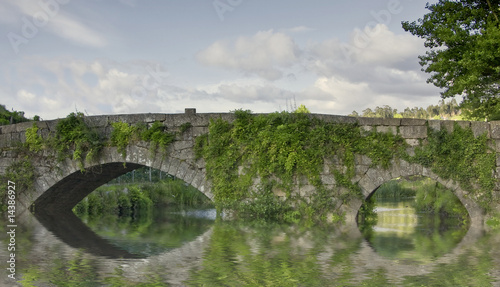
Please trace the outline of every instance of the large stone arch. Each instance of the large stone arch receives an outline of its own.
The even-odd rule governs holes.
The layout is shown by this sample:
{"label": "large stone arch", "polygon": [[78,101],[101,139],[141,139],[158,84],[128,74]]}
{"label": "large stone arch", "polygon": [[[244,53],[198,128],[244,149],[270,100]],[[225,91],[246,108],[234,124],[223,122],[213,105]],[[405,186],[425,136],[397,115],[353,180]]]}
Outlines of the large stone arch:
{"label": "large stone arch", "polygon": [[[96,188],[119,176],[143,166],[155,168],[174,176],[193,186],[213,201],[213,195],[206,179],[203,163],[194,161],[191,156],[178,156],[183,153],[181,151],[176,154],[167,153],[165,156],[157,154],[151,156],[149,144],[144,142],[128,146],[125,159],[116,147],[106,147],[101,151],[101,155],[97,162],[85,163],[83,172],[75,161],[68,159],[58,164],[43,168],[45,172],[38,172],[42,175],[36,179],[34,185],[34,192],[22,201],[27,203],[32,211],[42,210],[50,212],[58,212],[70,210]],[[169,151],[175,150],[172,147]]]}
{"label": "large stone arch", "polygon": [[[409,163],[401,159],[391,161],[391,165],[387,170],[379,166],[375,167],[369,167],[363,175],[359,177],[358,183],[361,189],[363,200],[367,199],[383,184],[391,180],[401,177],[412,176],[416,175],[423,176],[433,179],[452,191],[457,196],[469,213],[472,225],[483,226],[484,216],[483,209],[473,200],[469,197],[467,192],[462,189],[458,183],[450,179],[444,179],[433,173],[430,169],[426,168],[421,165],[413,163]],[[349,215],[353,218],[356,218],[358,210],[363,202],[359,201],[353,204],[351,211],[356,213]]]}

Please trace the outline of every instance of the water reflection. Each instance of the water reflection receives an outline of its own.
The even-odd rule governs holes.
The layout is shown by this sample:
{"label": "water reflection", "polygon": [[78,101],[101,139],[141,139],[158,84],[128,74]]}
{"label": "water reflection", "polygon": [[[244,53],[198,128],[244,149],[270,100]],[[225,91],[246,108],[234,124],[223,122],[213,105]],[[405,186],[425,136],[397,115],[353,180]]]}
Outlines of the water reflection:
{"label": "water reflection", "polygon": [[376,224],[364,232],[365,237],[373,249],[379,254],[388,258],[404,260],[412,260],[417,263],[427,262],[440,257],[452,251],[461,241],[467,233],[468,227],[458,220],[453,218],[442,218],[437,215],[425,213],[418,213],[414,207],[414,198],[408,198],[401,200],[377,200],[375,211],[377,218]]}
{"label": "water reflection", "polygon": [[[103,221],[87,219],[96,236],[103,236],[111,241],[121,236],[131,239],[144,238],[147,244],[166,248],[164,253],[153,249],[142,249],[140,244],[126,252],[153,252],[145,258],[112,259],[90,253],[84,249],[76,249],[51,233],[36,220],[27,217],[19,228],[18,279],[17,286],[98,286],[330,286],[498,286],[500,275],[500,233],[469,232],[453,247],[443,239],[431,244],[423,239],[427,236],[431,240],[435,235],[430,235],[418,225],[396,232],[393,219],[381,220],[382,227],[374,230],[373,241],[366,240],[356,226],[306,225],[288,225],[261,222],[253,223],[216,221],[205,226],[204,221],[212,219],[188,217],[167,220],[161,217],[138,223],[133,227],[131,222],[112,221],[109,226]],[[400,247],[398,252],[379,242],[391,238],[410,239],[410,230],[416,238],[398,243]],[[2,231],[0,256],[5,257],[7,237]],[[1,286],[16,286],[4,276],[0,282]],[[206,231],[201,234],[191,229],[190,225],[197,225]],[[433,245],[431,255],[420,252]],[[183,229],[191,230],[190,234],[180,235]],[[385,236],[384,240],[375,239],[377,235]],[[383,227],[384,221],[391,224]],[[188,212],[176,216],[192,214]]]}
{"label": "water reflection", "polygon": [[192,241],[197,237],[204,233],[213,225],[215,218],[215,210],[181,210],[175,211],[164,209],[166,210],[158,210],[153,214],[143,214],[142,216],[130,217],[121,217],[112,215],[89,218],[84,218],[84,222],[97,234],[115,246],[128,252],[144,257],[160,254],[173,249],[181,247],[184,243]]}

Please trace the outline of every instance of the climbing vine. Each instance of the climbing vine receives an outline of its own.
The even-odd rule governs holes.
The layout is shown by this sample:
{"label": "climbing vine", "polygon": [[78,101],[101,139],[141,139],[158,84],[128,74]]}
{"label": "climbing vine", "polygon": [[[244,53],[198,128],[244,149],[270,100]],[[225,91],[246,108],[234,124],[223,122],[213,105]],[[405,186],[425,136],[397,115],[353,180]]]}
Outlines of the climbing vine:
{"label": "climbing vine", "polygon": [[486,133],[477,137],[476,138],[470,128],[464,129],[455,123],[453,131],[450,133],[445,130],[436,131],[428,128],[428,144],[416,148],[415,155],[410,160],[432,169],[432,171],[444,179],[452,179],[459,183],[463,189],[468,191],[476,197],[481,206],[487,210],[491,208],[492,192],[495,187],[495,179],[492,175],[496,165],[496,154],[488,144],[488,139]]}
{"label": "climbing vine", "polygon": [[175,141],[176,133],[166,132],[166,127],[160,122],[156,121],[148,128],[145,124],[141,123],[136,125],[129,125],[128,123],[120,122],[112,123],[113,131],[112,131],[110,140],[112,146],[116,146],[124,158],[126,157],[126,148],[131,142],[141,140],[145,141],[150,143],[151,156],[154,156],[159,147],[161,155],[166,155],[168,146]]}
{"label": "climbing vine", "polygon": [[[299,203],[299,211],[304,218],[310,216],[323,218],[337,205],[335,197],[346,201],[351,197],[361,197],[360,188],[351,182],[355,172],[355,154],[363,154],[372,158],[373,165],[388,167],[390,160],[399,155],[405,146],[404,140],[399,136],[388,133],[362,132],[358,124],[339,124],[327,123],[304,113],[291,113],[285,112],[260,115],[252,115],[250,111],[236,110],[235,114],[236,118],[232,123],[220,119],[212,120],[209,127],[209,135],[196,138],[195,153],[206,160],[207,178],[211,181],[217,207],[225,208],[240,206],[242,201],[250,205],[267,201],[277,205],[268,198],[271,191],[286,193],[288,207],[294,205],[292,192],[298,181],[300,187],[306,180],[316,188],[315,194],[309,203],[305,202]],[[337,190],[330,190],[322,183],[321,176],[325,159],[338,160],[340,165],[347,168],[333,171],[338,184],[347,188],[349,192],[342,194]],[[251,190],[256,178],[260,178],[260,191],[256,192]],[[268,217],[265,207],[261,217]],[[259,200],[260,195],[266,196],[266,200]],[[280,210],[286,210],[280,203]]]}
{"label": "climbing vine", "polygon": [[79,169],[83,170],[84,162],[94,160],[98,155],[104,145],[103,140],[98,132],[87,125],[84,120],[84,114],[79,112],[80,113],[72,113],[57,123],[55,136],[52,140],[52,147],[56,150],[58,160],[62,160],[69,157],[78,162]]}

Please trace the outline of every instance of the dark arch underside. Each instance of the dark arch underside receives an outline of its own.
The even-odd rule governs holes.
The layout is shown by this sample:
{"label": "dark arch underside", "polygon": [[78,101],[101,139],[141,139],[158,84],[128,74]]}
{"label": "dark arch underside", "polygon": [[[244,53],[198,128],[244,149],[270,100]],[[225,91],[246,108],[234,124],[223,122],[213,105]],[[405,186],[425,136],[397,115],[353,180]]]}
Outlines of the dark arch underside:
{"label": "dark arch underside", "polygon": [[83,172],[77,171],[64,178],[52,186],[40,196],[36,200],[30,208],[34,213],[37,210],[44,210],[61,211],[70,210],[79,202],[98,187],[117,177],[144,166],[139,164],[131,163],[116,162],[114,163],[109,163],[96,166],[87,169]]}

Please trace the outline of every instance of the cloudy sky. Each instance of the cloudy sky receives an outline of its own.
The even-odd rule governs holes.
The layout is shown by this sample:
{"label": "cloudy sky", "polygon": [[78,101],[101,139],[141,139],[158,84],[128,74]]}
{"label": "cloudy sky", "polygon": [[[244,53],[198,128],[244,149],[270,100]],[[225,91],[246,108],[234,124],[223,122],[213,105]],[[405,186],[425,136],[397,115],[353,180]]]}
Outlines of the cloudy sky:
{"label": "cloudy sky", "polygon": [[423,41],[401,29],[401,21],[421,18],[426,13],[425,4],[428,0],[318,0],[312,1],[290,0],[58,0],[24,0],[20,1],[0,1],[0,34],[4,35],[0,43],[0,103],[16,110],[25,111],[27,116],[39,115],[44,119],[63,117],[76,110],[89,115],[150,112],[171,113],[183,112],[185,107],[194,107],[199,112],[227,112],[240,108],[260,112],[286,111],[290,103],[305,104],[312,112],[343,115],[386,104],[401,109],[438,103],[440,90],[425,82],[428,76],[420,70],[417,56],[425,52]]}

